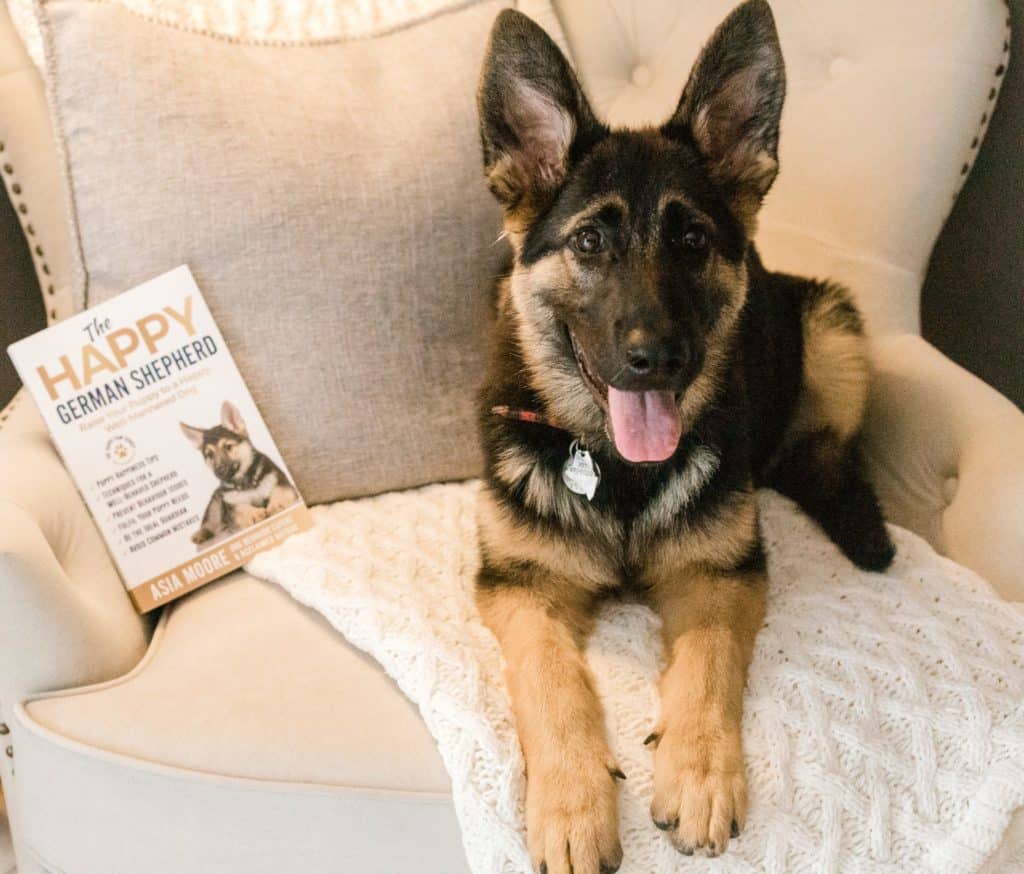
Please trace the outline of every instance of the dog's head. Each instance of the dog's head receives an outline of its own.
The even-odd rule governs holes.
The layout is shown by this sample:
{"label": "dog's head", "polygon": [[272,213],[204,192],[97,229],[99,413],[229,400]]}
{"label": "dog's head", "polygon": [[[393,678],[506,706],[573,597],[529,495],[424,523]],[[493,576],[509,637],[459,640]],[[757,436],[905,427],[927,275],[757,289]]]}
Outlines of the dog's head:
{"label": "dog's head", "polygon": [[533,382],[554,414],[572,430],[585,435],[609,434],[622,458],[635,462],[659,462],[673,455],[686,424],[703,404],[715,380],[747,292],[746,253],[760,203],[776,176],[779,121],[785,90],[784,67],[772,13],[766,0],[747,0],[723,22],[699,56],[673,116],[659,128],[612,131],[596,119],[567,61],[545,32],[524,15],[506,10],[496,20],[483,70],[479,101],[485,170],[491,190],[505,209],[505,227],[516,253],[510,292],[520,339]]}
{"label": "dog's head", "polygon": [[231,403],[224,401],[221,411],[221,423],[207,429],[195,427],[180,423],[180,427],[185,435],[202,454],[204,459],[219,480],[226,483],[238,479],[246,473],[254,460],[254,449],[249,439],[244,421],[239,411]]}

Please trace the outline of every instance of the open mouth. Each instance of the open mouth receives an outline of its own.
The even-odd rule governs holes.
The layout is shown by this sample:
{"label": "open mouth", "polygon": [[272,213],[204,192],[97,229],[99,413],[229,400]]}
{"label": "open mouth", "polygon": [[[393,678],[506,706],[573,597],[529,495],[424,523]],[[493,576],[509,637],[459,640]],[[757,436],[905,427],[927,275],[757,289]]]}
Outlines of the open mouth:
{"label": "open mouth", "polygon": [[566,327],[567,332],[581,377],[599,405],[608,414],[608,384],[600,378],[590,366],[581,346],[572,330]]}
{"label": "open mouth", "polygon": [[601,378],[590,364],[583,349],[571,329],[566,327],[577,365],[583,381],[606,414],[607,428],[617,451],[625,460],[635,463],[662,462],[671,457],[677,449],[682,433],[680,402],[683,392],[659,390],[631,391],[617,389]]}

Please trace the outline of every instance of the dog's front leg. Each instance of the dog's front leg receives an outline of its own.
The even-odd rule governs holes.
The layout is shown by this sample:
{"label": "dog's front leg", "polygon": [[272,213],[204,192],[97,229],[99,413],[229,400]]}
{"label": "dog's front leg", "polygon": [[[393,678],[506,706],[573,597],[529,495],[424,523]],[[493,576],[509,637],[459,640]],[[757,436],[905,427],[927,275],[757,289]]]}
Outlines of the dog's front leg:
{"label": "dog's front leg", "polygon": [[659,581],[653,588],[655,606],[662,618],[668,664],[661,679],[661,717],[651,741],[656,743],[654,789],[651,813],[656,825],[669,833],[676,848],[686,856],[701,848],[711,856],[720,854],[743,826],[748,802],[741,733],[744,685],[755,639],[764,617],[766,584],[763,555],[759,540],[753,541],[748,556],[731,568],[697,564]]}
{"label": "dog's front leg", "polygon": [[482,617],[498,638],[505,660],[508,685],[527,771],[527,825],[529,850],[535,867],[548,874],[606,874],[617,870],[623,857],[618,835],[616,777],[622,777],[606,741],[600,705],[581,648],[591,629],[590,596],[570,584],[540,586],[509,571],[496,572],[485,568],[480,575],[477,596]]}

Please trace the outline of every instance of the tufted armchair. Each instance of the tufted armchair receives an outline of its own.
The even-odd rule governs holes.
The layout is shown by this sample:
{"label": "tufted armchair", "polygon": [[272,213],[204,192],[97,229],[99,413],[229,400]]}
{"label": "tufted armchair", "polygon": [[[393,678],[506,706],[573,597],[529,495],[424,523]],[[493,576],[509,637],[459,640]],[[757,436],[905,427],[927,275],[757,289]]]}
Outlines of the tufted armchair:
{"label": "tufted armchair", "polygon": [[[134,614],[99,536],[27,399],[21,394],[0,416],[0,730],[5,736],[2,775],[21,872],[262,871],[456,872],[466,870],[444,768],[417,713],[379,668],[343,641],[320,617],[295,604],[281,591],[240,571],[165,610],[155,625]],[[1007,61],[1007,12],[1000,0],[864,0],[858,3],[773,0],[788,70],[789,94],[782,123],[781,174],[762,214],[758,245],[769,268],[837,278],[852,287],[868,319],[875,367],[865,439],[867,459],[890,520],[924,535],[940,552],[984,575],[1007,599],[1024,601],[1024,416],[1012,403],[946,358],[919,336],[919,296],[931,249],[974,159]],[[699,45],[732,4],[730,0],[554,0],[567,45],[595,109],[615,124],[657,121],[671,111]],[[70,266],[62,224],[63,203],[40,80],[0,6],[0,124],[12,166],[35,181],[32,219],[49,240],[40,275],[51,319],[71,311]]]}

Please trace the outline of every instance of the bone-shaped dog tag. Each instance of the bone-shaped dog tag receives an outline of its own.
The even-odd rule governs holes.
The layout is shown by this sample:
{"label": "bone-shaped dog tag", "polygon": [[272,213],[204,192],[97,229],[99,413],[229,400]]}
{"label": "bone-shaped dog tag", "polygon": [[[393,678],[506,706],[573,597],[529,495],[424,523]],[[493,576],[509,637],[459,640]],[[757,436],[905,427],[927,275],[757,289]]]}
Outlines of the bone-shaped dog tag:
{"label": "bone-shaped dog tag", "polygon": [[574,493],[584,495],[592,501],[601,477],[600,469],[588,451],[580,447],[578,440],[574,440],[570,447],[569,457],[562,468],[562,479],[568,489]]}

